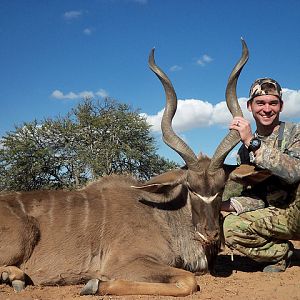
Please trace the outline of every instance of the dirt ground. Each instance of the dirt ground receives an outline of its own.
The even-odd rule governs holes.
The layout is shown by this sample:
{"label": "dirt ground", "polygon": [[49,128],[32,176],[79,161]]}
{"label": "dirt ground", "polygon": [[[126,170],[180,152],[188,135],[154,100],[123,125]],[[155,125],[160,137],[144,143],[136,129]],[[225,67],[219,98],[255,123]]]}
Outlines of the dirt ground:
{"label": "dirt ground", "polygon": [[[235,253],[232,262],[232,257],[227,249],[219,255],[216,267],[216,275],[207,275],[197,276],[197,280],[199,285],[199,291],[193,295],[178,299],[199,299],[206,300],[210,299],[214,300],[225,299],[235,300],[239,299],[256,300],[263,300],[267,299],[278,300],[282,300],[286,299],[291,300],[300,299],[300,241],[293,242],[296,249],[297,257],[294,258],[290,267],[283,273],[274,273],[270,274],[261,272],[262,266],[246,258]],[[0,285],[0,299],[11,300],[28,300],[26,299],[43,300],[78,299],[82,300],[89,299],[97,300],[101,299],[105,300],[114,299],[153,300],[162,299],[167,300],[174,299],[174,297],[148,296],[128,296],[124,297],[108,296],[78,296],[83,285],[69,286],[60,287],[58,286],[51,287],[29,286],[20,293],[15,293],[10,286]]]}

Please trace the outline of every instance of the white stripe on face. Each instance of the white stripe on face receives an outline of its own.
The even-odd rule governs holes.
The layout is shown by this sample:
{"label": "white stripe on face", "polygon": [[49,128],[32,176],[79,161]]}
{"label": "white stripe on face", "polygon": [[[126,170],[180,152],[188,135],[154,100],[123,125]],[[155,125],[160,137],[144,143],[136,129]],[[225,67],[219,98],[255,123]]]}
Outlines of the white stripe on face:
{"label": "white stripe on face", "polygon": [[195,195],[206,203],[211,203],[215,200],[219,193],[217,193],[213,196],[208,196],[210,197],[205,196],[201,196],[200,194],[193,192],[194,195],[195,193]]}

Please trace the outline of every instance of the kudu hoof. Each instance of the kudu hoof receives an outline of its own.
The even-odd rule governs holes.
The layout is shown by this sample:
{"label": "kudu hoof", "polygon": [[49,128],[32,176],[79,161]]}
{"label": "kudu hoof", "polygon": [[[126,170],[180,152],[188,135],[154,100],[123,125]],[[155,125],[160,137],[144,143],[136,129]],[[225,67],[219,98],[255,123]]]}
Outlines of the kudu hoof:
{"label": "kudu hoof", "polygon": [[0,283],[2,281],[4,283],[8,282],[9,278],[9,276],[8,272],[4,272],[6,271],[2,272],[1,276],[0,277],[1,281],[0,279]]}
{"label": "kudu hoof", "polygon": [[15,292],[19,292],[23,290],[25,287],[25,282],[20,280],[13,280],[12,282],[12,286]]}
{"label": "kudu hoof", "polygon": [[87,282],[87,283],[83,288],[80,293],[80,295],[95,295],[97,293],[99,286],[100,280],[98,279],[92,279]]}

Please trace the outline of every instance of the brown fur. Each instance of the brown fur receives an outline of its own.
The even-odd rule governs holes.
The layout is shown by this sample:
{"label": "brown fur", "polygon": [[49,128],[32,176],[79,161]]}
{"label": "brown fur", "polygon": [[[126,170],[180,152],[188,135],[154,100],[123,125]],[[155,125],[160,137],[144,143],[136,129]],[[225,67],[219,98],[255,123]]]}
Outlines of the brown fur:
{"label": "brown fur", "polygon": [[[188,294],[196,290],[196,282],[192,274],[173,267],[178,267],[195,272],[207,272],[211,251],[207,251],[208,247],[218,248],[219,232],[215,230],[219,225],[213,225],[216,236],[209,236],[209,228],[198,219],[203,206],[194,204],[200,202],[187,186],[187,178],[194,178],[194,174],[187,170],[180,169],[163,174],[154,178],[146,184],[141,184],[130,177],[113,175],[91,183],[81,190],[69,191],[60,190],[48,191],[18,192],[0,195],[0,267],[0,272],[8,272],[6,266],[16,266],[29,276],[34,284],[73,284],[83,282],[93,278],[106,279],[99,288],[99,293],[127,294],[128,286],[138,283],[135,290],[131,288],[130,293],[154,294],[156,290],[161,294],[174,295],[182,295],[183,291],[178,286],[179,281],[183,287],[188,281]],[[207,231],[201,233],[208,238],[205,243],[196,232],[197,226]],[[203,181],[206,176],[199,174]],[[147,289],[142,283],[147,281]],[[149,282],[154,282],[150,289]],[[112,285],[111,279],[116,279]],[[214,183],[209,186],[218,186]],[[115,284],[120,281],[120,286]]]}

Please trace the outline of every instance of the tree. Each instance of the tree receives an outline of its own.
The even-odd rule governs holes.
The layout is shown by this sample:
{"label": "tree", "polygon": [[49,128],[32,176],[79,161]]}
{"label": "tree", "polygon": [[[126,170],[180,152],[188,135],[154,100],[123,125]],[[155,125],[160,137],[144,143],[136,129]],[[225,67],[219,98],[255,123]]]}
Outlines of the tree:
{"label": "tree", "polygon": [[72,110],[65,118],[47,119],[39,123],[35,121],[23,124],[2,138],[2,146],[0,150],[0,190],[27,190],[49,188],[77,187],[89,181],[104,175],[117,174],[131,174],[141,180],[145,180],[157,174],[178,166],[177,164],[157,155],[154,137],[150,134],[150,127],[142,116],[137,111],[133,111],[128,105],[107,99],[102,102],[94,102],[90,99],[86,99]]}
{"label": "tree", "polygon": [[58,188],[75,185],[76,182],[84,181],[84,174],[81,179],[74,177],[81,165],[81,173],[84,173],[84,167],[81,162],[76,160],[76,148],[74,147],[74,139],[72,134],[75,130],[74,125],[70,120],[66,119],[51,120],[49,119],[40,124],[36,121],[25,123],[20,127],[16,127],[15,132],[11,132],[2,138],[2,148],[0,153],[2,186],[2,190],[29,190],[45,188]]}

